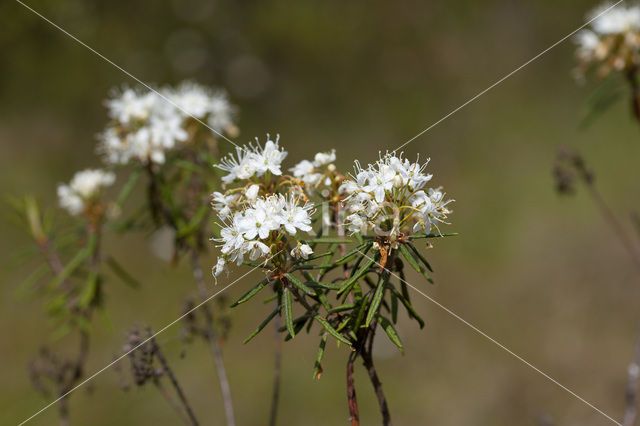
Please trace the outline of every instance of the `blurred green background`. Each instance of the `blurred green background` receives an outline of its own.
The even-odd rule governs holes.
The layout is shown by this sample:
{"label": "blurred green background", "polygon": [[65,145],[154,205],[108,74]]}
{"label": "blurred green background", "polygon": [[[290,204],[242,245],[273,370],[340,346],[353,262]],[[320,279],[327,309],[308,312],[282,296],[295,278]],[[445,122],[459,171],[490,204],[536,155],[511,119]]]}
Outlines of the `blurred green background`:
{"label": "blurred green background", "polygon": [[[596,1],[409,1],[405,2],[136,0],[126,2],[87,0],[32,0],[27,3],[145,82],[163,84],[188,79],[226,88],[239,108],[240,143],[269,132],[280,133],[292,164],[321,150],[337,149],[339,167],[350,169],[353,160],[373,161],[379,151],[396,147],[505,74],[581,25]],[[569,40],[405,148],[408,156],[432,157],[430,171],[456,201],[448,230],[462,235],[437,242],[428,255],[436,270],[434,287],[412,276],[410,280],[448,307],[615,418],[622,418],[627,365],[631,359],[640,313],[640,281],[634,266],[583,190],[571,198],[559,198],[554,191],[551,169],[558,144],[579,147],[596,172],[598,187],[623,221],[639,206],[640,137],[625,102],[621,102],[586,129],[579,128],[585,100],[594,85],[578,86],[571,77],[574,47]],[[76,170],[100,165],[94,154],[95,137],[107,120],[102,102],[111,87],[135,82],[18,4],[10,0],[0,4],[0,163],[3,195],[30,193],[53,205],[57,182],[67,181]],[[545,414],[561,425],[607,425],[606,419],[417,294],[413,298],[428,322],[424,330],[407,321],[400,325],[407,355],[401,356],[380,337],[378,365],[396,425],[533,425]],[[30,387],[26,366],[51,329],[39,302],[19,299],[15,289],[31,268],[12,261],[15,251],[29,243],[27,236],[10,222],[2,218],[2,257],[0,309],[0,424],[16,424],[49,402]],[[106,287],[112,329],[98,321],[88,372],[98,370],[119,353],[129,325],[147,323],[157,330],[178,316],[185,295],[193,291],[187,264],[175,268],[153,257],[140,235],[106,242],[145,285],[136,291],[116,282]],[[345,384],[346,349],[329,346],[321,381],[311,380],[317,337],[301,335],[285,346],[280,424],[329,425],[348,424]],[[225,352],[239,425],[266,424],[271,389],[272,335],[267,331],[246,346],[241,343],[270,308],[255,302],[233,311],[233,327]],[[152,387],[121,392],[119,374],[112,369],[105,372],[71,397],[71,420],[73,425],[142,425],[177,424],[180,420]],[[159,337],[203,424],[223,425],[224,419],[212,362],[203,342],[189,347],[183,359],[176,326]],[[363,426],[380,423],[374,396],[362,367],[355,372]],[[229,297],[239,296],[259,277],[256,273],[229,289]],[[53,407],[32,421],[34,425],[57,424],[57,411]],[[206,261],[214,263],[215,249]]]}

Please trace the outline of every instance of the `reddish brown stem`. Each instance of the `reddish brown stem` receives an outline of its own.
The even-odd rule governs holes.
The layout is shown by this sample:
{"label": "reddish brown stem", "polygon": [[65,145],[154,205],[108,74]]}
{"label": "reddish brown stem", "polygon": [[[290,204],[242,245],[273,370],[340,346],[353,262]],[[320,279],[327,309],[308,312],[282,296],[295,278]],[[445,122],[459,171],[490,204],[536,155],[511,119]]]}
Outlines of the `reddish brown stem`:
{"label": "reddish brown stem", "polygon": [[359,415],[358,406],[355,387],[355,383],[353,375],[354,371],[354,362],[357,357],[357,353],[353,351],[348,358],[346,375],[347,383],[347,394],[350,417],[352,426],[359,426]]}

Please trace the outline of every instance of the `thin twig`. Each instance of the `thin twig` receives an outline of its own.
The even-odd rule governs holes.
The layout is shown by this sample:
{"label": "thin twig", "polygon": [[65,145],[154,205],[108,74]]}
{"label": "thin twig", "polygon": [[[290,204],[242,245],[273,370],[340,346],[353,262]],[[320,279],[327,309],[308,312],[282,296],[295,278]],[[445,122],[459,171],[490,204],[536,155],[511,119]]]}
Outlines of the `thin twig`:
{"label": "thin twig", "polygon": [[[274,319],[274,371],[271,406],[269,426],[275,426],[277,421],[277,415],[280,391],[281,377],[282,347],[282,342],[281,342],[279,329],[281,325],[281,317],[279,313]],[[276,299],[276,306],[278,302]]]}
{"label": "thin twig", "polygon": [[[202,307],[205,318],[206,326],[206,336],[209,341],[211,350],[214,360],[219,383],[222,395],[227,425],[228,426],[235,426],[235,421],[233,405],[230,387],[222,354],[222,350],[217,340],[217,335],[214,324],[213,315],[208,305],[204,304]],[[205,300],[208,295],[203,273],[199,260],[199,255],[196,249],[192,249],[190,255],[192,271],[201,299]]]}
{"label": "thin twig", "polygon": [[162,366],[164,372],[171,382],[179,398],[190,421],[193,426],[198,426],[198,422],[189,403],[188,402],[184,393],[166,359],[156,342],[154,337],[151,337],[150,342],[153,346],[153,352]]}
{"label": "thin twig", "polygon": [[353,375],[354,371],[354,363],[357,356],[357,351],[352,351],[349,356],[347,363],[346,375],[347,385],[347,395],[351,424],[353,426],[359,426],[359,415],[357,399],[354,379]]}
{"label": "thin twig", "polygon": [[374,320],[371,325],[369,333],[369,343],[362,350],[361,355],[363,362],[375,391],[378,401],[379,408],[382,415],[384,426],[391,426],[392,424],[389,410],[386,398],[383,389],[382,384],[378,376],[373,360],[373,356],[372,352],[373,344],[377,322]]}
{"label": "thin twig", "polygon": [[171,395],[164,387],[158,377],[153,378],[153,383],[155,386],[165,399],[174,409],[179,415],[185,424],[189,425],[191,424],[191,420],[185,412],[182,407]]}

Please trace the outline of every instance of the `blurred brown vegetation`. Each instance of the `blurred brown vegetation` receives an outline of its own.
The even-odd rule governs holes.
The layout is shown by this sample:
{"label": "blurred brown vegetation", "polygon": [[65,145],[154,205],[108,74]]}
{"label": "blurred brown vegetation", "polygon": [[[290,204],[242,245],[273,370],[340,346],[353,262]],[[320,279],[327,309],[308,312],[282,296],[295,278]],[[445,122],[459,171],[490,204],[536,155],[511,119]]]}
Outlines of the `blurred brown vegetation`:
{"label": "blurred brown vegetation", "polygon": [[[582,24],[594,1],[535,2],[485,1],[378,2],[145,0],[123,2],[34,0],[27,3],[147,83],[166,84],[188,79],[227,88],[239,109],[240,142],[279,131],[291,163],[335,146],[339,165],[347,170],[355,158],[369,163],[380,150],[393,149],[508,72]],[[551,170],[557,144],[579,147],[598,175],[596,184],[622,219],[639,206],[640,133],[622,102],[585,129],[579,128],[584,102],[592,86],[577,86],[570,76],[574,46],[566,42],[405,148],[409,156],[432,157],[431,171],[456,201],[450,229],[462,235],[437,242],[429,257],[436,270],[434,287],[412,276],[413,283],[614,417],[622,417],[626,366],[631,359],[640,311],[640,278],[633,264],[583,191],[568,199],[554,194]],[[106,121],[102,102],[110,88],[132,80],[15,2],[0,3],[3,29],[0,33],[0,147],[1,189],[4,196],[32,193],[47,203],[55,203],[55,186],[81,168],[99,165],[94,153],[95,137]],[[390,348],[378,363],[396,424],[479,425],[532,425],[543,412],[562,425],[606,425],[604,418],[416,294],[415,303],[428,322],[423,331],[407,321],[400,333],[407,349],[404,358]],[[14,253],[28,243],[28,237],[6,217],[2,221],[2,282],[0,302],[0,382],[0,424],[16,424],[47,403],[29,384],[26,365],[46,338],[50,326],[38,302],[17,298],[15,289],[33,265],[16,263]],[[107,288],[110,327],[96,319],[96,337],[88,371],[100,369],[119,351],[131,323],[148,323],[156,330],[179,315],[184,296],[192,291],[186,264],[175,268],[152,257],[142,236],[107,241],[144,285],[136,291],[115,282]],[[330,425],[347,423],[344,376],[346,349],[329,346],[322,380],[311,380],[316,340],[303,335],[285,346],[280,424]],[[254,303],[234,310],[234,325],[225,352],[240,425],[265,424],[270,398],[273,337],[267,332],[244,347],[241,342],[270,307]],[[179,420],[152,388],[120,392],[118,374],[109,370],[72,395],[71,424],[174,424]],[[176,327],[158,337],[204,425],[223,424],[222,407],[211,361],[203,344],[188,348],[184,359]],[[363,370],[356,371],[363,424],[377,424],[380,418]],[[53,408],[31,422],[42,425],[57,422]],[[241,295],[252,282],[247,278],[228,291],[230,296]]]}

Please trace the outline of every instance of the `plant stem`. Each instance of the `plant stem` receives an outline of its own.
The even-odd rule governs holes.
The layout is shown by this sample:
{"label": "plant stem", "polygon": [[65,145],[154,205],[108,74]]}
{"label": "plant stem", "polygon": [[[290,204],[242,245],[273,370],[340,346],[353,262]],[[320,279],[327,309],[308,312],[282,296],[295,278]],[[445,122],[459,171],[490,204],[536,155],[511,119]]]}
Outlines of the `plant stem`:
{"label": "plant stem", "polygon": [[370,327],[369,336],[369,342],[366,348],[363,348],[361,355],[364,364],[377,397],[379,408],[382,415],[384,426],[391,426],[392,424],[387,402],[382,386],[382,384],[378,376],[373,360],[372,348],[375,335],[375,331],[378,323],[374,320]]}
{"label": "plant stem", "polygon": [[170,380],[185,410],[190,421],[193,426],[198,426],[198,422],[196,418],[191,407],[188,402],[184,393],[167,361],[155,340],[152,336],[151,341],[153,348],[153,352],[159,361],[162,366],[164,372]]}
{"label": "plant stem", "polygon": [[632,111],[636,120],[636,121],[640,122],[640,89],[636,80],[637,68],[634,67],[627,72],[626,77],[631,89],[632,93],[631,103]]}
{"label": "plant stem", "polygon": [[[278,407],[280,391],[281,375],[282,347],[279,330],[281,323],[281,317],[279,313],[274,319],[274,372],[271,407],[269,426],[275,426],[276,424]],[[278,303],[276,299],[276,305]]]}
{"label": "plant stem", "polygon": [[[214,325],[213,315],[208,305],[204,304],[202,308],[206,324],[206,336],[209,341],[211,350],[214,360],[219,383],[222,395],[224,408],[226,417],[227,426],[235,426],[235,420],[232,400],[230,387],[223,359],[222,350],[217,340],[217,336]],[[207,290],[199,260],[199,255],[196,249],[192,247],[190,255],[193,276],[198,288],[201,300],[206,300],[208,295]]]}
{"label": "plant stem", "polygon": [[351,426],[359,426],[359,415],[358,406],[355,387],[355,383],[353,375],[354,371],[354,364],[355,360],[358,356],[356,350],[350,353],[348,358],[346,374],[347,386],[347,392],[348,404],[351,422]]}
{"label": "plant stem", "polygon": [[153,381],[154,384],[158,390],[169,404],[170,404],[179,415],[185,424],[189,425],[191,424],[191,420],[179,404],[170,394],[164,387],[159,379],[160,378],[155,377]]}

